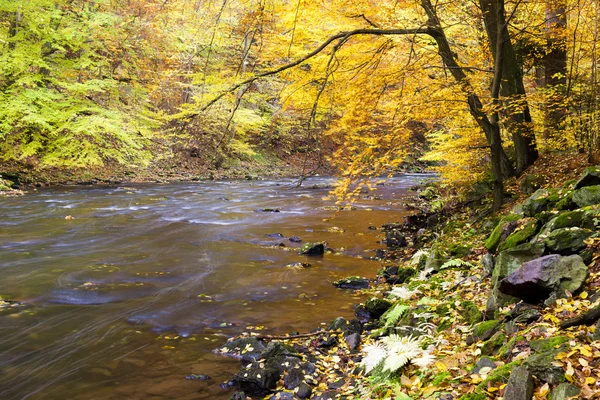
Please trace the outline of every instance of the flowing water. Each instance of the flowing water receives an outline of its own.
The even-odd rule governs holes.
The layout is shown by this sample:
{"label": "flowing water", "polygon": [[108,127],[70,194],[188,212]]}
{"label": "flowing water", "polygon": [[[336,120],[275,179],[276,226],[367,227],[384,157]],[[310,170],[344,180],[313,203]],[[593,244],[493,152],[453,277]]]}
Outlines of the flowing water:
{"label": "flowing water", "polygon": [[[380,233],[368,227],[401,220],[406,189],[426,177],[422,175],[407,175],[392,179],[355,203],[353,210],[333,214],[333,202],[324,199],[327,189],[310,189],[305,186],[331,184],[332,180],[313,177],[300,189],[288,181],[249,181],[127,185],[118,187],[64,187],[40,189],[21,197],[0,198],[0,298],[22,301],[24,306],[0,309],[0,399],[147,399],[152,398],[209,399],[227,398],[231,392],[218,386],[239,368],[239,361],[210,353],[229,337],[249,330],[269,333],[306,332],[340,315],[352,317],[352,304],[362,300],[361,296],[334,288],[332,281],[350,275],[374,277],[380,263],[368,259],[380,245]],[[324,241],[342,254],[317,257],[300,256],[293,249],[302,245],[287,240],[296,235],[305,242]],[[184,380],[187,374],[209,374],[209,381]],[[293,268],[285,266],[294,262],[309,262],[311,268]],[[256,212],[269,207],[281,212]]]}

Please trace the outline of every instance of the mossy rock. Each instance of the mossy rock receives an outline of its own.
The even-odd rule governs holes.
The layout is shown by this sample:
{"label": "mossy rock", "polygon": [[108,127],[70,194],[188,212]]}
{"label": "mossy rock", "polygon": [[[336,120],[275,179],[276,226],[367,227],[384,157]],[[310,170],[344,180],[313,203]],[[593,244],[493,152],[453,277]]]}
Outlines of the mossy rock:
{"label": "mossy rock", "polygon": [[517,343],[521,341],[525,341],[527,339],[523,336],[515,336],[512,338],[497,351],[496,356],[502,359],[506,359],[510,357],[512,355],[512,351]]}
{"label": "mossy rock", "polygon": [[493,355],[505,344],[506,340],[506,335],[502,332],[496,332],[490,339],[485,342],[481,349],[481,354],[484,355],[489,356]]}
{"label": "mossy rock", "polygon": [[545,240],[545,244],[548,249],[553,252],[565,255],[573,254],[584,249],[587,245],[583,242],[594,234],[591,230],[574,227],[562,228],[551,231]]}
{"label": "mossy rock", "polygon": [[485,390],[488,386],[488,384],[493,384],[501,382],[506,384],[513,368],[520,365],[521,361],[517,360],[506,364],[499,367],[492,371],[477,387],[477,388],[481,390]]}
{"label": "mossy rock", "polygon": [[537,353],[549,351],[554,350],[558,348],[569,341],[569,338],[562,336],[550,337],[552,338],[533,340],[529,343],[532,350]]}
{"label": "mossy rock", "polygon": [[368,312],[373,319],[378,319],[394,304],[387,300],[374,297],[369,299],[365,303],[365,307]]}
{"label": "mossy rock", "polygon": [[489,320],[491,321],[486,321],[476,324],[473,328],[472,334],[467,339],[467,344],[471,344],[478,341],[486,341],[490,339],[493,335],[501,329],[502,323],[500,320]]}
{"label": "mossy rock", "polygon": [[417,270],[413,268],[407,267],[405,268],[399,268],[398,271],[397,275],[399,280],[395,283],[404,283],[410,280],[410,278],[411,278],[417,274]]}
{"label": "mossy rock", "polygon": [[334,282],[333,285],[341,289],[348,289],[352,290],[367,289],[369,286],[369,279],[357,276],[351,276]]}
{"label": "mossy rock", "polygon": [[477,324],[483,320],[483,315],[474,302],[465,300],[461,302],[460,306],[459,313],[466,322],[471,325]]}
{"label": "mossy rock", "polygon": [[307,243],[302,246],[299,251],[299,254],[304,255],[323,255],[325,251],[325,244],[321,242],[316,242],[318,243]]}
{"label": "mossy rock", "polygon": [[466,245],[462,244],[458,244],[454,243],[455,244],[450,244],[447,248],[448,251],[450,256],[454,258],[462,258],[468,256],[471,251],[471,246]]}
{"label": "mossy rock", "polygon": [[528,219],[522,220],[518,222],[520,226],[503,241],[498,247],[498,251],[503,251],[514,247],[525,242],[536,234],[539,227],[539,223],[536,219]]}
{"label": "mossy rock", "polygon": [[498,246],[503,239],[509,236],[517,225],[513,223],[517,221],[522,217],[518,214],[509,214],[504,216],[496,226],[484,244],[487,249],[491,252],[495,252]]}
{"label": "mossy rock", "polygon": [[556,203],[555,208],[558,210],[573,210],[577,208],[577,204],[573,201],[573,191],[569,191]]}
{"label": "mossy rock", "polygon": [[561,383],[556,387],[552,390],[548,398],[550,400],[566,400],[575,398],[579,398],[579,395],[581,391],[578,387],[570,383]]}
{"label": "mossy rock", "polygon": [[556,190],[539,189],[523,202],[522,208],[525,216],[529,217],[533,217],[536,215],[553,207],[551,206],[560,200]]}
{"label": "mossy rock", "polygon": [[573,192],[572,199],[575,204],[579,207],[584,207],[600,203],[600,184],[595,186],[587,186],[577,190]]}
{"label": "mossy rock", "polygon": [[574,183],[574,188],[579,189],[584,187],[600,185],[600,166],[593,166],[585,169],[582,175],[578,181]]}
{"label": "mossy rock", "polygon": [[563,382],[565,380],[564,371],[561,367],[554,366],[553,363],[557,354],[562,350],[560,349],[554,349],[529,356],[524,363],[525,367],[535,376],[539,379],[550,384],[555,384]]}

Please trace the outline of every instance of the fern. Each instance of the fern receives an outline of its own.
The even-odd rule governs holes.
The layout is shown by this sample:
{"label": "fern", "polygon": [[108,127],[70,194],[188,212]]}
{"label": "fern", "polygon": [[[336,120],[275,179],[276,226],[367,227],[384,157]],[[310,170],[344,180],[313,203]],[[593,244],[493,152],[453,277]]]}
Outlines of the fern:
{"label": "fern", "polygon": [[461,267],[471,268],[475,266],[472,263],[465,261],[461,259],[453,259],[444,263],[440,268],[441,269],[454,268],[463,268]]}
{"label": "fern", "polygon": [[410,308],[410,307],[404,304],[396,304],[380,318],[384,321],[384,325],[386,328],[394,326],[405,314]]}

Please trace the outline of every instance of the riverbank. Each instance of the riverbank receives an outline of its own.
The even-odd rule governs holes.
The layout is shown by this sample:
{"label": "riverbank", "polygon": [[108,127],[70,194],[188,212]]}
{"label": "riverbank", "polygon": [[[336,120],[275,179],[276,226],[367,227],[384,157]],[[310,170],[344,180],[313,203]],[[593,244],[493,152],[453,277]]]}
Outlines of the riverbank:
{"label": "riverbank", "polygon": [[357,289],[371,297],[356,307],[354,320],[336,319],[326,328],[288,337],[267,337],[251,331],[216,351],[223,353],[233,353],[242,359],[243,367],[229,383],[241,389],[231,399],[243,399],[247,393],[253,398],[285,399],[300,398],[324,399],[345,398],[449,399],[480,400],[502,396],[505,400],[538,399],[594,398],[598,392],[600,376],[597,360],[600,355],[600,327],[596,327],[600,305],[600,253],[597,221],[600,216],[600,169],[591,168],[583,172],[584,162],[575,158],[563,161],[543,159],[520,180],[509,187],[516,195],[499,216],[487,214],[485,204],[471,204],[442,218],[409,218],[379,227],[389,247],[382,255],[382,269],[376,279],[355,278],[337,283],[341,290]]}

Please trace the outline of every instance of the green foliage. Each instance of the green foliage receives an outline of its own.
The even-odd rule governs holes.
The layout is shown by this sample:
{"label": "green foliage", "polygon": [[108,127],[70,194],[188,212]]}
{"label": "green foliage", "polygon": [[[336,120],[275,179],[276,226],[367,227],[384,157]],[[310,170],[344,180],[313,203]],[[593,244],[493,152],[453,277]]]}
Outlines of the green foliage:
{"label": "green foliage", "polygon": [[381,318],[381,321],[383,321],[385,327],[393,327],[406,313],[410,308],[409,306],[404,304],[398,303],[387,311]]}
{"label": "green foliage", "polygon": [[[0,151],[2,161],[21,160],[49,165],[74,167],[100,166],[109,161],[121,163],[146,162],[151,158],[148,148],[158,118],[148,109],[146,91],[131,78],[126,84],[117,79],[114,55],[110,52],[117,44],[123,19],[116,14],[104,11],[103,2],[92,2],[57,0],[33,0],[25,2],[0,2],[0,41],[5,44],[0,49],[0,101],[4,105],[0,109]],[[121,60],[122,73],[130,76],[136,73],[134,67],[124,67]]]}

